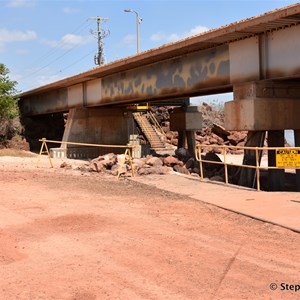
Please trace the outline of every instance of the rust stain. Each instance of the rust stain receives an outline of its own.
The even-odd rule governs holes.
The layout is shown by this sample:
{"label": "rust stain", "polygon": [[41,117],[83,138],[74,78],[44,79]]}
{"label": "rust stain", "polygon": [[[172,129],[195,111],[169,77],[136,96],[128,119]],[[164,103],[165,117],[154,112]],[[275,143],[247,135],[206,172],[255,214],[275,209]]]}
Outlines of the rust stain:
{"label": "rust stain", "polygon": [[132,99],[143,100],[150,98],[156,98],[160,96],[173,95],[182,95],[191,92],[195,93],[197,90],[222,84],[228,85],[230,80],[229,69],[229,53],[228,46],[222,46],[212,49],[198,52],[179,58],[172,59],[161,63],[154,64],[107,77],[102,79],[102,93],[101,102],[119,101]]}

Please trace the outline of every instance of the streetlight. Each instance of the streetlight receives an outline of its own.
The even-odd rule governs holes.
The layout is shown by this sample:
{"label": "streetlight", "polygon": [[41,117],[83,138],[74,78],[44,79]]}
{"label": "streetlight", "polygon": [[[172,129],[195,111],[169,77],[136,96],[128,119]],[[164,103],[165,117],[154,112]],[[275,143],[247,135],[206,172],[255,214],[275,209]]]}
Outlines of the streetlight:
{"label": "streetlight", "polygon": [[131,9],[125,9],[124,12],[131,12],[136,14],[136,29],[137,39],[136,37],[137,41],[137,53],[141,52],[140,51],[140,43],[139,24],[141,24],[142,20],[142,18],[140,18],[138,12],[135,11]]}

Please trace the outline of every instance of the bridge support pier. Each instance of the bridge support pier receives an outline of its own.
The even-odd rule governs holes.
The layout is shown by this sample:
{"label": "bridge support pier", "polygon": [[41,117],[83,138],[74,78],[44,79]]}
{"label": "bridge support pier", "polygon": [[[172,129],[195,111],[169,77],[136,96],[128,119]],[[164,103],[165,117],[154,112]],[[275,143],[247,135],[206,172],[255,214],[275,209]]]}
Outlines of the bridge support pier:
{"label": "bridge support pier", "polygon": [[[124,108],[106,108],[98,107],[96,108],[75,108],[70,110],[63,137],[63,141],[70,142],[75,142],[96,144],[115,145],[126,145],[129,141],[129,135],[134,133],[134,128],[133,119],[128,114],[127,110]],[[124,152],[123,149],[113,148],[95,148],[89,156],[91,158],[100,155],[104,152],[112,152],[119,153]],[[84,149],[76,147],[77,146],[68,145],[67,149],[80,153],[85,150],[88,154],[91,148]],[[83,153],[81,157],[85,157]]]}
{"label": "bridge support pier", "polygon": [[189,130],[182,130],[178,132],[178,148],[183,148],[188,149],[189,153],[193,156],[195,156],[195,147],[196,143],[195,138],[195,131]]}
{"label": "bridge support pier", "polygon": [[[238,182],[239,185],[254,188],[256,187],[256,170],[252,168],[241,168],[240,175]],[[265,131],[249,131],[248,133],[247,140],[245,146],[250,147],[262,147],[265,139]],[[255,166],[256,164],[256,154],[254,150],[245,150],[244,155],[243,161],[243,165],[250,165]],[[260,158],[261,160],[261,155]]]}
{"label": "bridge support pier", "polygon": [[[282,81],[283,82],[263,81],[251,82],[240,84],[235,84],[233,89],[234,93],[234,101],[225,102],[225,128],[228,130],[248,130],[249,132],[268,131],[268,145],[271,147],[284,147],[284,130],[292,128],[295,132],[295,137],[296,145],[300,146],[300,124],[299,120],[300,104],[300,85],[294,82]],[[284,170],[268,170],[268,188],[273,191],[284,190]],[[276,166],[276,162],[275,151],[269,151],[268,156],[268,166]],[[247,186],[251,186],[254,178],[246,177],[239,180],[243,181]],[[298,182],[298,190],[300,190],[300,174],[298,170],[297,174]],[[257,141],[250,146],[261,146]],[[244,160],[248,159],[246,150]],[[252,138],[250,133],[249,138]]]}
{"label": "bridge support pier", "polygon": [[178,131],[179,136],[178,141],[178,148],[183,148],[187,149],[191,155],[195,156],[195,130],[201,130],[202,126],[202,114],[197,106],[189,106],[187,107],[175,108],[173,113],[170,116],[170,129],[173,131]]}

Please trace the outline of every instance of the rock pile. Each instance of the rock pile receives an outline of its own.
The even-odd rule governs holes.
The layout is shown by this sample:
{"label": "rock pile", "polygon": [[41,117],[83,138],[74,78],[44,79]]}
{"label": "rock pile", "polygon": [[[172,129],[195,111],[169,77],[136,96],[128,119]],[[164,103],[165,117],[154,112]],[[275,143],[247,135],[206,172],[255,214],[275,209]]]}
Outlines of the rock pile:
{"label": "rock pile", "polygon": [[[188,153],[187,149],[181,148],[175,151],[175,155],[167,155],[155,156],[149,155],[146,157],[138,159],[135,158],[131,161],[135,176],[142,176],[154,174],[159,175],[164,175],[173,172],[199,177],[200,171],[200,166],[198,161]],[[131,176],[131,166],[128,160],[123,165],[124,159],[124,155],[117,155],[113,153],[109,153],[98,157],[92,160],[77,166],[69,164],[65,162],[61,164],[60,168],[78,170],[82,172],[93,172],[114,175],[112,176],[117,176],[120,170],[120,175]],[[220,164],[215,164],[203,163],[203,176],[218,181],[224,181],[224,167]],[[220,158],[215,153],[208,153],[202,157],[203,159],[220,162]]]}
{"label": "rock pile", "polygon": [[[247,131],[228,131],[223,127],[224,123],[224,113],[221,108],[216,108],[204,102],[203,102],[200,108],[203,118],[203,128],[195,132],[195,138],[197,143],[205,145],[217,145],[240,146],[244,146],[246,141],[247,135]],[[174,108],[172,107],[159,107],[153,109],[156,117],[158,121],[162,127],[166,135],[167,143],[177,146],[178,144],[178,132],[172,131],[170,129],[170,115]],[[206,152],[221,153],[221,149],[216,147],[208,147]],[[239,154],[244,151],[232,148],[228,151],[233,154]]]}

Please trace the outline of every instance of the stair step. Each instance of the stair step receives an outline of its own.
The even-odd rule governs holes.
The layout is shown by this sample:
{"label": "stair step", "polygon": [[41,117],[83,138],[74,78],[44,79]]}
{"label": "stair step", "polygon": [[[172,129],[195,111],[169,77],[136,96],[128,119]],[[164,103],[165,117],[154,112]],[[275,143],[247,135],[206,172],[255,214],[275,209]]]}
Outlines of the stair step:
{"label": "stair step", "polygon": [[139,113],[133,113],[134,118],[137,122],[139,126],[145,135],[149,142],[151,146],[151,148],[160,149],[166,149],[165,144],[161,139],[157,132],[153,127],[146,116]]}

